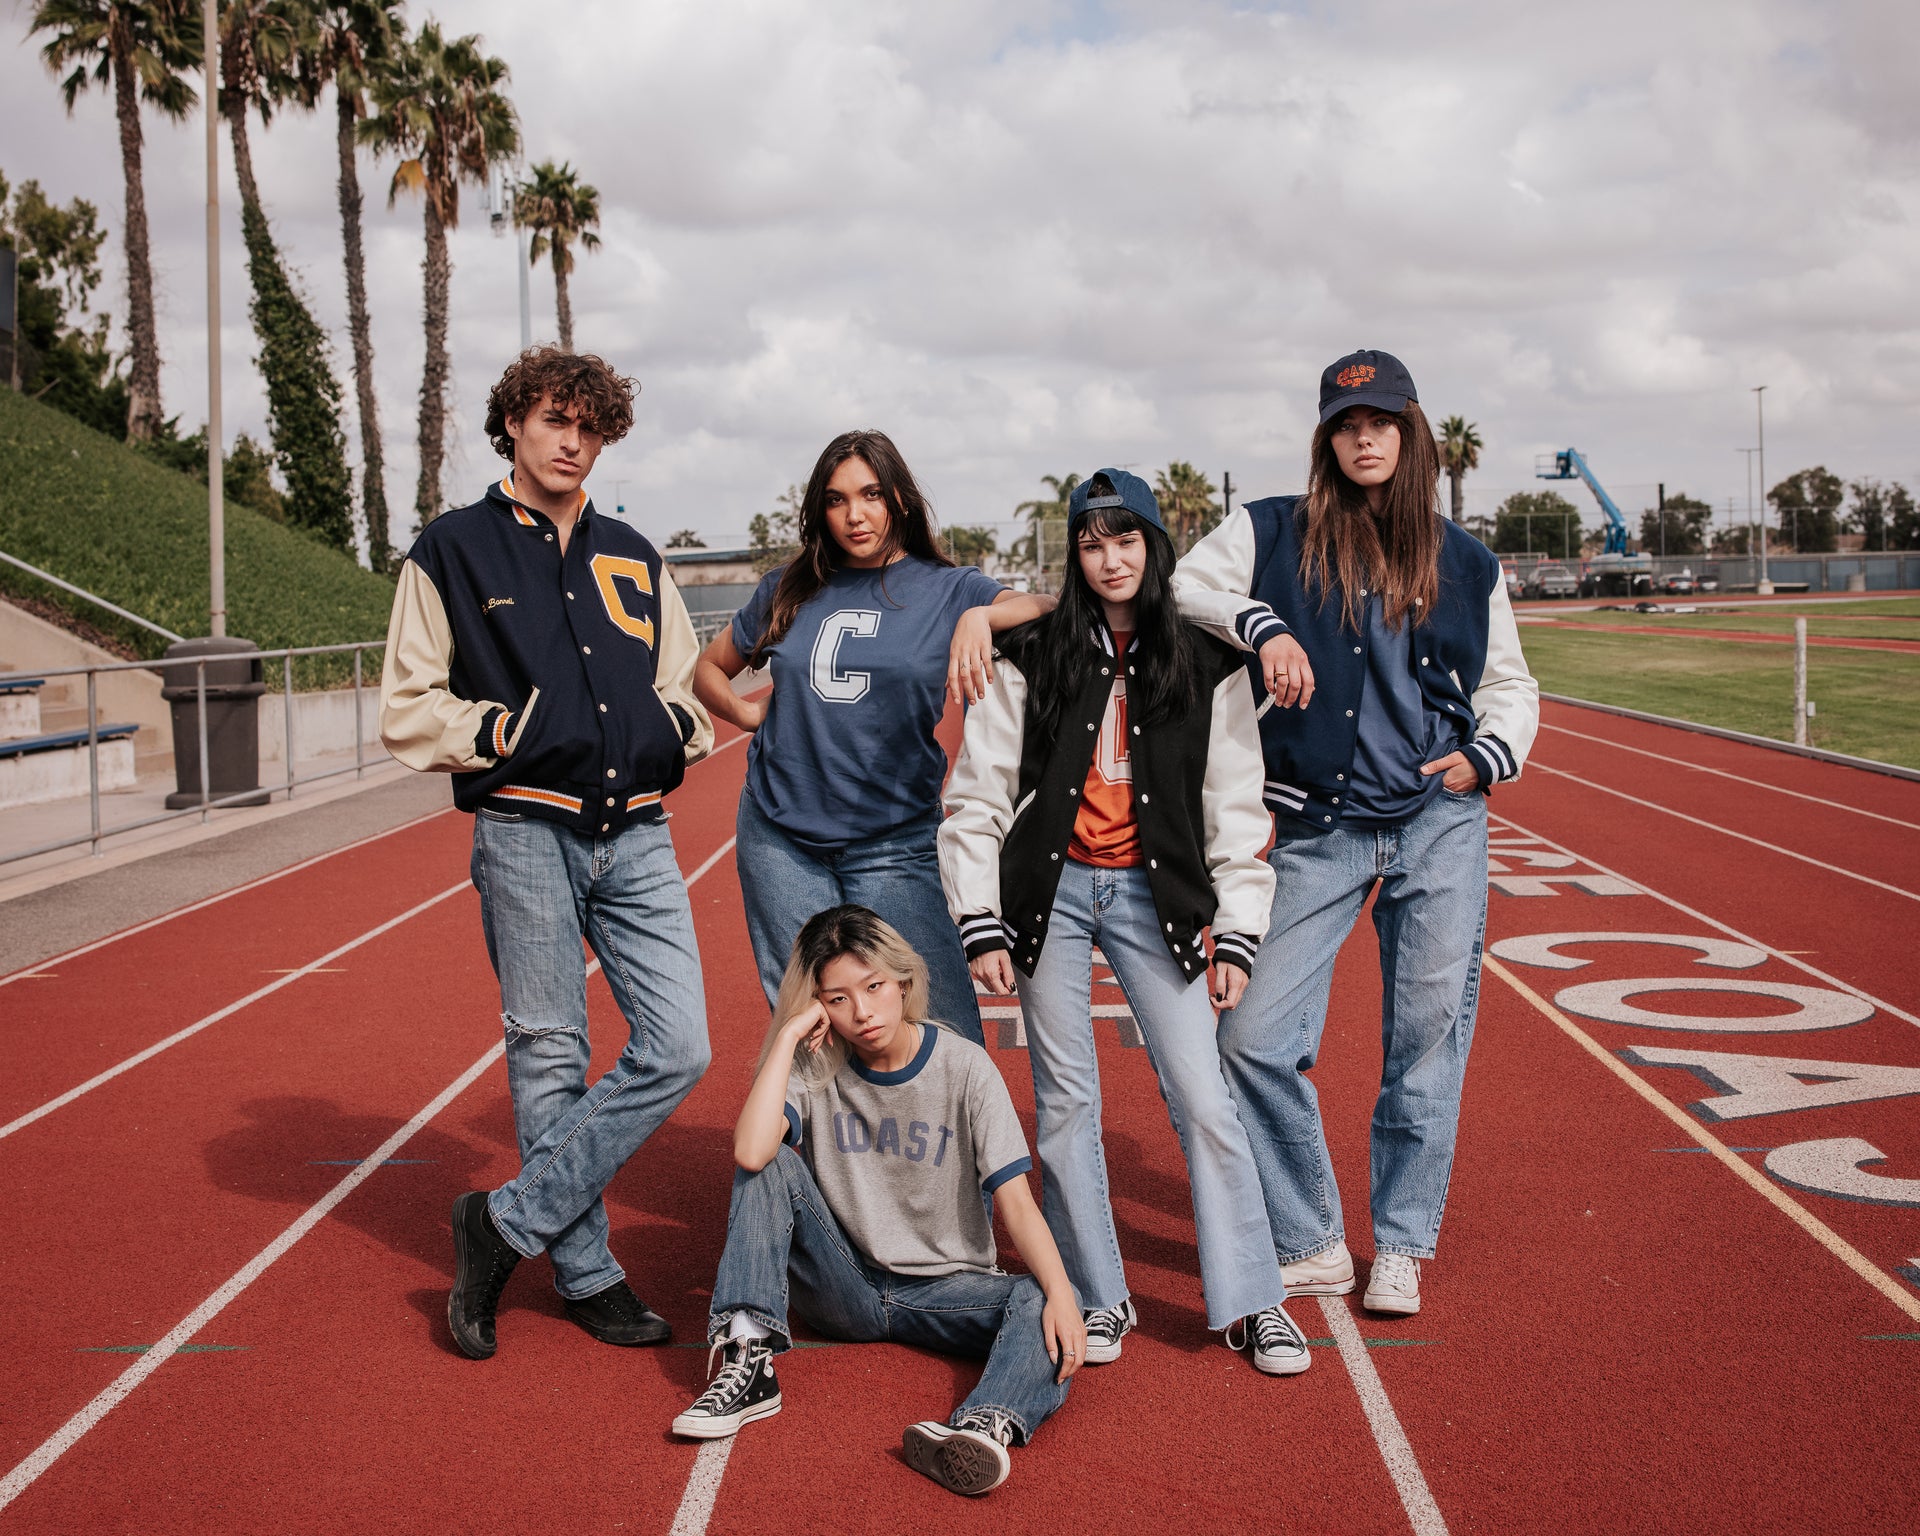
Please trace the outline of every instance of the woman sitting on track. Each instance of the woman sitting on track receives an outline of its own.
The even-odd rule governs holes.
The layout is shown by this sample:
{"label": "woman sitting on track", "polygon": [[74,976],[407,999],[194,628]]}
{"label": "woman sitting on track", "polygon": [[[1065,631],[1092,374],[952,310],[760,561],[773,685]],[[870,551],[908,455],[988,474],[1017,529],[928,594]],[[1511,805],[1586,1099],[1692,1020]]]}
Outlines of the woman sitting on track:
{"label": "woman sitting on track", "polygon": [[[1035,1090],[1045,1211],[1088,1313],[1089,1363],[1115,1361],[1135,1319],[1109,1201],[1090,995],[1092,947],[1097,943],[1126,993],[1187,1158],[1209,1327],[1228,1331],[1246,1321],[1256,1367],[1270,1374],[1297,1374],[1311,1363],[1304,1339],[1283,1310],[1284,1288],[1250,1150],[1217,1058],[1214,1012],[1238,1000],[1266,925],[1272,878],[1260,856],[1267,836],[1252,693],[1237,654],[1180,623],[1168,588],[1175,555],[1152,493],[1137,476],[1104,469],[1071,494],[1068,533],[1074,551],[1060,603],[1050,616],[1007,637],[999,676],[969,716],[940,834],[942,877],[976,978],[996,995],[1020,989]],[[1211,926],[1215,947],[1210,966],[1201,939]]]}
{"label": "woman sitting on track", "polygon": [[1260,656],[1250,666],[1276,696],[1260,721],[1268,804],[1277,812],[1271,942],[1262,951],[1243,999],[1221,1028],[1221,1053],[1250,1134],[1290,1294],[1348,1294],[1355,1279],[1310,1071],[1316,1061],[1336,957],[1371,890],[1382,964],[1384,1068],[1372,1122],[1371,1201],[1375,1257],[1363,1303],[1371,1310],[1407,1315],[1419,1310],[1419,1260],[1433,1258],[1451,1171],[1464,1073],[1475,1017],[1487,894],[1487,788],[1517,775],[1538,727],[1538,691],[1524,661],[1498,560],[1437,510],[1438,450],[1405,367],[1388,354],[1363,350],[1324,371],[1306,495],[1253,501],[1195,546],[1174,579],[1182,612]]}
{"label": "woman sitting on track", "polygon": [[[896,930],[865,908],[848,904],[808,920],[793,945],[759,1067],[735,1130],[736,1173],[726,1243],[713,1293],[708,1337],[726,1360],[705,1392],[673,1422],[675,1433],[720,1439],[782,1407],[772,1356],[789,1348],[788,1289],[802,1318],[830,1337],[859,1342],[886,1340],[987,1359],[981,1382],[944,1424],[926,1420],[906,1429],[902,1447],[909,1465],[960,1494],[985,1494],[1009,1475],[1008,1445],[1022,1443],[1061,1405],[1087,1345],[1080,1312],[1050,1232],[1023,1179],[1032,1162],[1007,1090],[985,1050],[926,1018],[927,966]],[[1001,1273],[983,1193],[991,1194],[1032,1276]]]}
{"label": "woman sitting on track", "polygon": [[[769,1001],[774,1001],[794,936],[810,915],[846,901],[885,910],[927,962],[931,977],[931,1012],[977,1043],[982,1039],[978,1008],[961,947],[944,911],[935,852],[940,786],[948,761],[934,735],[949,691],[979,693],[991,673],[991,635],[1044,613],[1052,602],[1009,592],[972,565],[957,566],[938,546],[928,505],[893,442],[878,431],[854,431],[832,440],[812,471],[801,505],[798,553],[763,579],[750,601],[707,647],[695,669],[694,692],[712,713],[754,734],[737,820],[737,861],[753,953]],[[764,701],[739,698],[730,680],[748,667],[770,666],[774,687]]]}

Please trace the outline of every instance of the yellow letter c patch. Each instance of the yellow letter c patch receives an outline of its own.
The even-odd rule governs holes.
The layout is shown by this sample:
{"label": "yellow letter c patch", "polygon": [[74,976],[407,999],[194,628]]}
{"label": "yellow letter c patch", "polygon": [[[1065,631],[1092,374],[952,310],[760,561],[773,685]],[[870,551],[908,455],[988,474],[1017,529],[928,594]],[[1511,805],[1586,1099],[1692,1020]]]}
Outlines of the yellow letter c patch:
{"label": "yellow letter c patch", "polygon": [[628,612],[615,583],[617,578],[626,577],[644,594],[652,596],[654,589],[649,568],[644,561],[602,553],[594,556],[589,563],[606,611],[614,624],[624,632],[639,639],[651,648],[655,640],[654,622],[649,618],[637,618]]}

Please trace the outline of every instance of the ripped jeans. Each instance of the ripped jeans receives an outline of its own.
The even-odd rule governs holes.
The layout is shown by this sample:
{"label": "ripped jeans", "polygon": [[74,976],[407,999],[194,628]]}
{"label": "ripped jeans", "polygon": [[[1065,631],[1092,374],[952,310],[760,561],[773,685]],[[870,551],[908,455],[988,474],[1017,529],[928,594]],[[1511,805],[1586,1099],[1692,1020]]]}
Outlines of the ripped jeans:
{"label": "ripped jeans", "polygon": [[[609,1248],[603,1189],[697,1083],[710,1061],[703,984],[687,893],[665,820],[630,825],[613,837],[597,838],[549,822],[480,810],[475,816],[472,877],[480,896],[485,940],[501,989],[509,1083],[521,1161],[520,1174],[490,1195],[489,1209],[504,1239],[525,1257],[549,1253],[559,1293],[575,1300],[595,1293],[625,1277]],[[583,936],[599,961],[630,1032],[616,1065],[591,1084]]]}

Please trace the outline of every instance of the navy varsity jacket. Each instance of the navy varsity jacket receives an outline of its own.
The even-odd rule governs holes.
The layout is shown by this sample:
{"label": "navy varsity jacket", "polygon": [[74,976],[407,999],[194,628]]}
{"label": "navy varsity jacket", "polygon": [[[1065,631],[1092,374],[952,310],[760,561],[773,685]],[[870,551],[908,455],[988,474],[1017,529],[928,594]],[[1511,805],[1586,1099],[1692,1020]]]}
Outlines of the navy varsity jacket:
{"label": "navy varsity jacket", "polygon": [[391,754],[413,769],[451,772],[456,806],[550,819],[594,836],[661,815],[661,799],[712,746],[713,724],[690,687],[698,645],[685,607],[652,543],[630,526],[597,513],[585,497],[563,556],[553,522],[515,497],[510,474],[472,506],[447,513],[425,527],[401,567],[382,678],[381,734]]}
{"label": "navy varsity jacket", "polygon": [[[1259,727],[1265,766],[1265,799],[1270,808],[1305,829],[1326,831],[1340,824],[1357,740],[1359,709],[1366,671],[1366,637],[1344,626],[1338,601],[1324,603],[1302,583],[1295,495],[1249,502],[1194,546],[1178,565],[1173,584],[1182,615],[1245,651],[1255,695],[1263,700]],[[1444,522],[1438,597],[1433,612],[1421,615],[1411,630],[1410,660],[1428,708],[1461,722],[1464,753],[1485,787],[1518,776],[1538,728],[1538,687],[1527,669],[1498,561],[1483,544],[1455,524]],[[1316,683],[1309,707],[1275,708],[1261,675],[1258,647],[1278,634],[1291,634],[1307,653]]]}

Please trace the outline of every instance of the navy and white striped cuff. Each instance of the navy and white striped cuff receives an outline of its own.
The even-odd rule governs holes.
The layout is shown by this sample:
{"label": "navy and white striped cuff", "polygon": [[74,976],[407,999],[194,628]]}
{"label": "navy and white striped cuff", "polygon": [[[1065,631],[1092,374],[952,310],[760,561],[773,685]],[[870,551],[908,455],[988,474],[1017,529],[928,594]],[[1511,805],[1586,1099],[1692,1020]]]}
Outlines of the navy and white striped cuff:
{"label": "navy and white striped cuff", "polygon": [[1498,737],[1483,735],[1468,744],[1465,750],[1479,777],[1480,785],[1483,789],[1495,783],[1518,776],[1518,765],[1509,748]]}
{"label": "navy and white striped cuff", "polygon": [[1216,933],[1214,937],[1214,948],[1213,959],[1216,964],[1224,962],[1234,964],[1250,976],[1252,969],[1258,941],[1246,935],[1235,933]]}
{"label": "navy and white striped cuff", "polygon": [[1005,950],[1011,947],[1009,936],[1000,918],[988,911],[967,916],[960,920],[959,927],[965,954],[968,961],[995,950]]}
{"label": "navy and white striped cuff", "polygon": [[1243,611],[1235,621],[1235,628],[1242,642],[1248,650],[1257,652],[1268,640],[1290,633],[1288,626],[1263,604]]}

